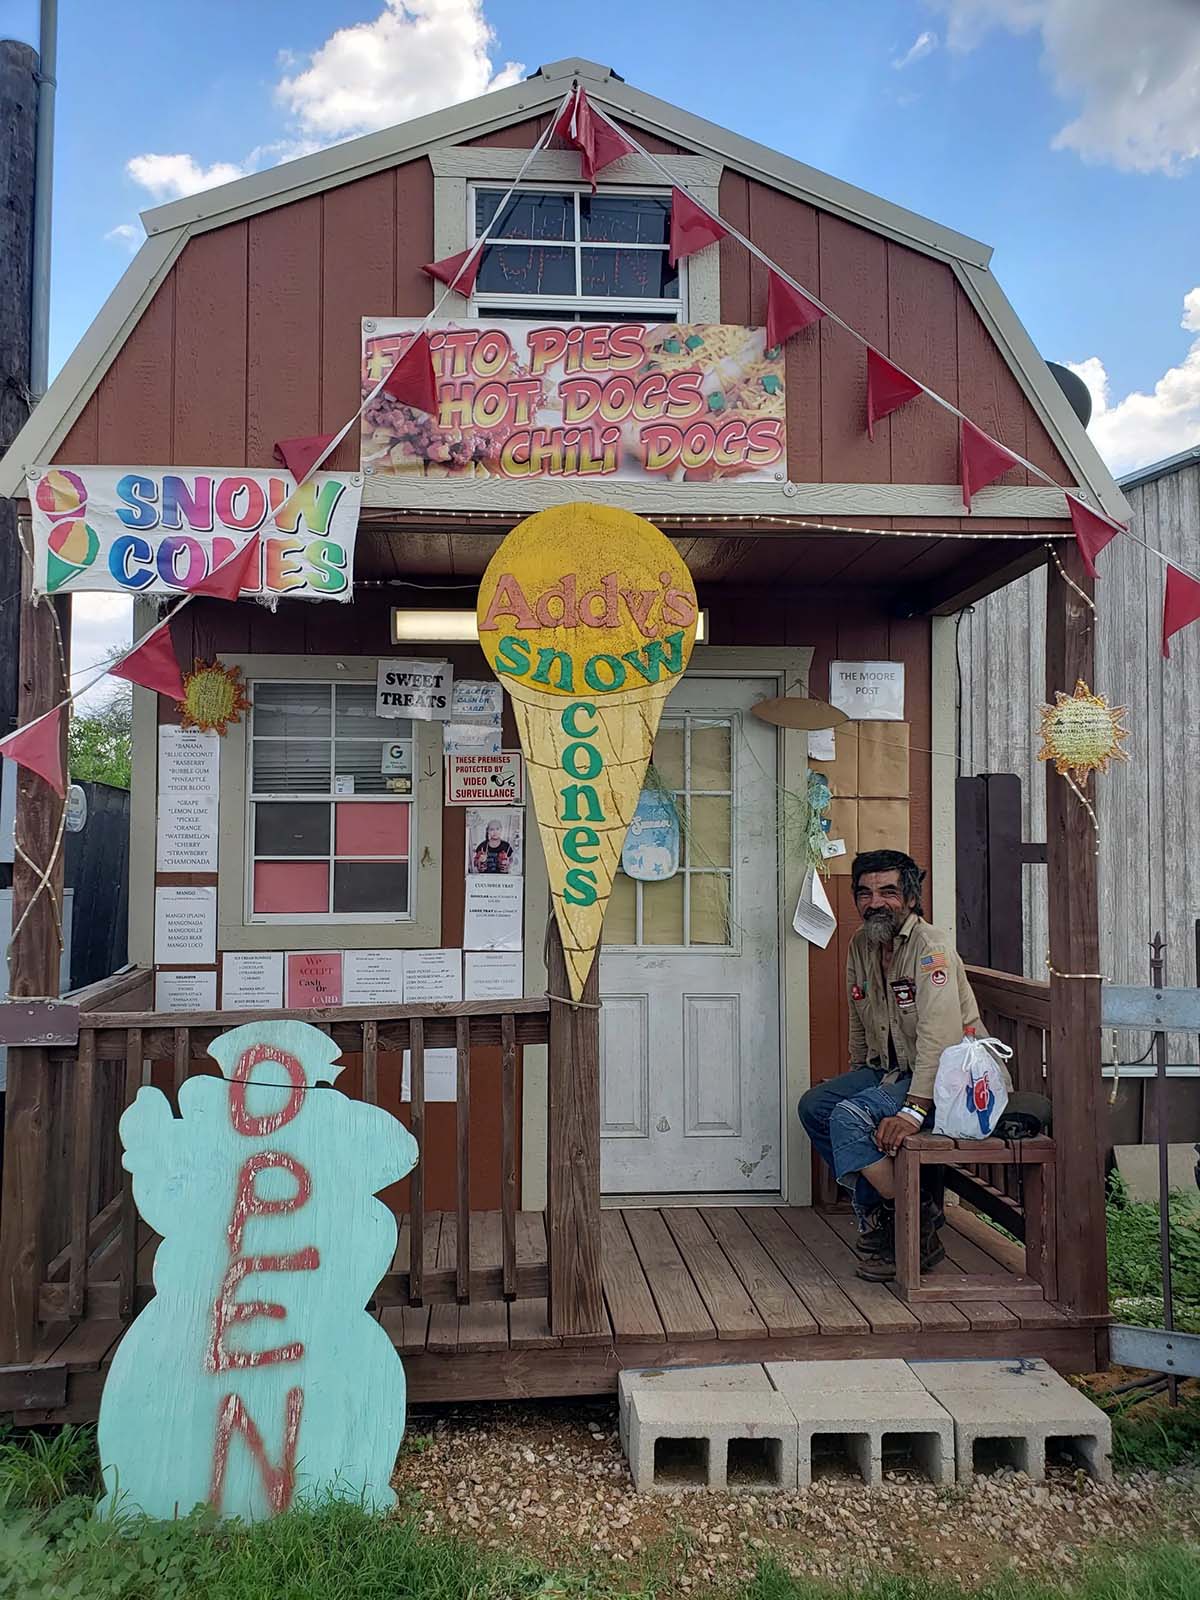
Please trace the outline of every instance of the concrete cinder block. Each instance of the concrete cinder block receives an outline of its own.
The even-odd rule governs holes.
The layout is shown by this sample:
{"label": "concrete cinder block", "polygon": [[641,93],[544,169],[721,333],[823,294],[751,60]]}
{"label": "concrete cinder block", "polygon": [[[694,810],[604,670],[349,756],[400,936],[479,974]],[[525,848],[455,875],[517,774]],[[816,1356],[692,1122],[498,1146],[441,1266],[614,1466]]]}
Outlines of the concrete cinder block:
{"label": "concrete cinder block", "polygon": [[689,1488],[746,1492],[794,1489],[797,1483],[797,1425],[789,1405],[773,1391],[719,1389],[636,1390],[630,1394],[627,1451],[633,1481],[638,1492],[674,1492]]}
{"label": "concrete cinder block", "polygon": [[656,1368],[652,1367],[623,1370],[619,1375],[619,1436],[622,1447],[628,1454],[628,1424],[631,1396],[637,1392],[667,1394],[697,1391],[726,1391],[772,1393],[772,1386],[761,1364],[755,1362],[697,1367]]}
{"label": "concrete cinder block", "polygon": [[[829,1385],[822,1389],[795,1383],[791,1374],[781,1379],[790,1386],[781,1390],[796,1418],[798,1455],[797,1483],[802,1489],[812,1482],[814,1444],[818,1451],[835,1441],[868,1487],[882,1483],[884,1454],[893,1448],[904,1447],[931,1482],[943,1486],[955,1483],[955,1446],[953,1421],[947,1412],[924,1388],[899,1385],[892,1389],[855,1387],[850,1373],[842,1389]],[[856,1363],[837,1363],[851,1369]]]}
{"label": "concrete cinder block", "polygon": [[1104,1412],[1044,1364],[1015,1362],[913,1363],[913,1369],[929,1392],[953,1418],[959,1484],[969,1483],[977,1472],[1010,1465],[1035,1480],[1044,1479],[1048,1454],[1066,1453],[1100,1482],[1111,1481],[1111,1421]]}
{"label": "concrete cinder block", "polygon": [[873,1392],[919,1391],[924,1387],[903,1359],[805,1360],[765,1363],[765,1371],[773,1386],[786,1397],[818,1390]]}

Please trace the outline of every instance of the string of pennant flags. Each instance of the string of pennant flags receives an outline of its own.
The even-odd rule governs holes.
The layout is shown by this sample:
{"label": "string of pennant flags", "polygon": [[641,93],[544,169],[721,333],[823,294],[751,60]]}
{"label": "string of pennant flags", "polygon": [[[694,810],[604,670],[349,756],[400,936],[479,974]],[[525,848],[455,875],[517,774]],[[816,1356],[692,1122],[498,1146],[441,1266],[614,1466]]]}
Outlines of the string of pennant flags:
{"label": "string of pennant flags", "polygon": [[[969,513],[974,496],[1016,467],[1063,493],[1077,546],[1089,577],[1099,578],[1095,559],[1118,534],[1131,539],[1166,566],[1161,653],[1169,659],[1169,639],[1200,617],[1200,576],[1182,568],[1123,524],[1084,503],[1041,468],[976,426],[956,405],[885,356],[867,338],[791,276],[736,227],[690,194],[658,159],[589,99],[578,83],[567,94],[528,154],[488,223],[469,247],[423,267],[443,290],[395,360],[337,432],[279,440],[274,447],[274,458],[291,473],[296,483],[275,517],[283,516],[304,484],[318,471],[382,392],[400,404],[433,415],[437,409],[437,385],[428,330],[452,292],[469,298],[474,289],[486,244],[537,155],[554,137],[579,153],[582,177],[596,190],[598,174],[624,156],[637,155],[649,162],[671,187],[668,258],[671,265],[729,238],[735,239],[767,268],[766,344],[773,350],[825,320],[842,329],[866,354],[865,432],[873,440],[877,423],[923,396],[954,416],[958,421],[960,476],[964,507]],[[0,753],[39,775],[62,796],[66,792],[61,721],[70,706],[107,674],[178,700],[184,693],[182,674],[171,639],[170,626],[185,606],[198,596],[237,600],[259,558],[260,535],[256,532],[248,542],[193,586],[139,642],[48,711],[0,739]]]}

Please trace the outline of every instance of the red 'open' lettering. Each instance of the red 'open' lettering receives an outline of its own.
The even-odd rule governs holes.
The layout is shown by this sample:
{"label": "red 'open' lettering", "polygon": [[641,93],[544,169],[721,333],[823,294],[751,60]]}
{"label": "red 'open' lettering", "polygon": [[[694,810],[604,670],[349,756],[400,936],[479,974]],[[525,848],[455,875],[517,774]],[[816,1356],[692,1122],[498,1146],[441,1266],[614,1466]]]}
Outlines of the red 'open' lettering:
{"label": "red 'open' lettering", "polygon": [[264,1316],[281,1321],[287,1314],[280,1303],[264,1301],[237,1301],[232,1297],[242,1280],[254,1272],[311,1271],[320,1267],[319,1253],[315,1247],[310,1246],[288,1255],[242,1257],[230,1262],[212,1311],[212,1334],[206,1364],[210,1372],[250,1368],[300,1359],[304,1353],[304,1343],[295,1341],[264,1351],[227,1350],[225,1343],[226,1332],[230,1326]]}
{"label": "red 'open' lettering", "polygon": [[[231,1122],[236,1132],[248,1137],[266,1137],[276,1132],[299,1114],[307,1087],[304,1071],[296,1057],[272,1045],[258,1044],[243,1052],[237,1063],[229,1088]],[[246,1091],[253,1068],[266,1060],[283,1065],[291,1086],[290,1098],[281,1109],[263,1116],[254,1116],[249,1113],[246,1104]]]}
{"label": "red 'open' lettering", "polygon": [[273,1466],[267,1457],[261,1434],[239,1396],[232,1394],[224,1396],[217,1418],[209,1501],[219,1513],[221,1509],[230,1442],[234,1431],[241,1433],[262,1479],[271,1513],[278,1514],[289,1508],[294,1492],[297,1443],[305,1391],[295,1386],[286,1395],[282,1451],[279,1466]]}
{"label": "red 'open' lettering", "polygon": [[[282,1151],[264,1151],[247,1158],[239,1175],[231,1221],[227,1230],[231,1257],[239,1256],[242,1246],[245,1226],[250,1217],[281,1215],[296,1211],[306,1204],[312,1193],[311,1178],[306,1168],[293,1157]],[[267,1199],[255,1193],[255,1180],[258,1173],[270,1169],[283,1169],[295,1179],[297,1188],[293,1196],[277,1199]]]}

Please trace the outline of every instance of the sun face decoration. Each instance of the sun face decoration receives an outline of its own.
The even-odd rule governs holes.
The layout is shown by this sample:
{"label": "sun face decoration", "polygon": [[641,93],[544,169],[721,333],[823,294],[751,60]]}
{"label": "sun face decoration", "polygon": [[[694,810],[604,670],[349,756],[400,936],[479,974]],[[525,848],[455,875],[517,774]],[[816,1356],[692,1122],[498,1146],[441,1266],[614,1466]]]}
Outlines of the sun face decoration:
{"label": "sun face decoration", "polygon": [[1079,679],[1072,696],[1057,690],[1055,706],[1043,706],[1041,729],[1043,747],[1037,756],[1040,761],[1054,761],[1058,774],[1085,783],[1092,770],[1107,771],[1110,761],[1128,761],[1128,753],[1120,746],[1129,733],[1122,723],[1127,708],[1110,707],[1105,697],[1092,694],[1086,683]]}
{"label": "sun face decoration", "polygon": [[195,728],[201,731],[216,731],[223,736],[229,724],[240,721],[242,712],[251,707],[237,666],[227,667],[215,659],[209,663],[198,659],[193,669],[184,676],[184,697],[180,704],[183,728]]}

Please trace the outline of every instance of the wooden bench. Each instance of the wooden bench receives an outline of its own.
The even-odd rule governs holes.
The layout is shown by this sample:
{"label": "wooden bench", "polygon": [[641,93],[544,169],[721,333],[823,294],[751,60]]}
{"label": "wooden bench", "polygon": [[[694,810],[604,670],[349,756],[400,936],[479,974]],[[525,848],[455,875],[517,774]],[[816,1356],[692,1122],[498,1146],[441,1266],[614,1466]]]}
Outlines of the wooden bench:
{"label": "wooden bench", "polygon": [[[1055,1256],[1055,1147],[1053,1138],[1044,1135],[1011,1142],[998,1139],[956,1140],[933,1134],[916,1134],[905,1140],[896,1158],[895,1244],[897,1288],[901,1298],[911,1303],[953,1300],[1057,1300],[1057,1280]],[[962,1273],[944,1270],[922,1276],[920,1268],[920,1176],[923,1165],[963,1169],[984,1166],[1017,1166],[1023,1169],[1026,1270],[1022,1277],[1004,1273]]]}

